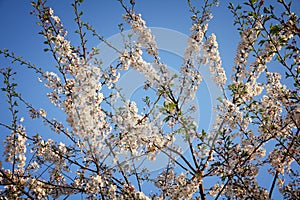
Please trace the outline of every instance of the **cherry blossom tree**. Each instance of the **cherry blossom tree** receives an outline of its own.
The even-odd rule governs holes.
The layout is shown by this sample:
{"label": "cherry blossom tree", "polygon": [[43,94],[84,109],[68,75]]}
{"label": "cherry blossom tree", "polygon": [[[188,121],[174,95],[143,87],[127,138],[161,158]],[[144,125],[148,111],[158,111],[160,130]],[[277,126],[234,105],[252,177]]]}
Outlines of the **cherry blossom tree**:
{"label": "cherry blossom tree", "polygon": [[[240,37],[232,70],[225,73],[220,56],[216,36],[208,33],[213,7],[218,5],[217,0],[187,1],[191,18],[190,34],[180,68],[176,73],[170,70],[160,57],[160,53],[153,33],[134,6],[140,2],[119,0],[121,6],[124,10],[123,16],[124,23],[119,25],[125,48],[117,48],[97,32],[92,25],[82,19],[83,13],[80,8],[84,0],[75,0],[72,4],[80,44],[67,40],[67,30],[60,19],[44,0],[31,1],[33,8],[32,14],[36,16],[41,30],[39,34],[45,39],[45,51],[51,54],[56,64],[52,71],[46,71],[16,55],[11,50],[1,49],[0,53],[15,64],[33,70],[49,91],[47,95],[50,102],[64,112],[65,120],[61,121],[48,117],[46,108],[39,108],[27,101],[18,90],[14,77],[18,68],[1,68],[2,80],[2,91],[6,99],[12,123],[0,123],[7,130],[4,142],[4,159],[0,167],[0,191],[1,199],[64,199],[73,198],[104,199],[273,199],[275,189],[286,199],[300,199],[300,193],[300,131],[300,58],[299,53],[300,21],[292,2],[281,0],[268,4],[262,0],[249,0],[236,5],[228,4]],[[184,109],[193,102],[202,81],[201,67],[209,68],[212,79],[221,91],[218,99],[219,103],[214,109],[217,115],[212,129],[206,130],[198,126],[192,114],[195,110],[194,106]],[[131,68],[145,77],[144,90],[150,94],[140,98],[141,102],[132,101],[123,94],[121,87],[117,84],[123,73]],[[98,47],[88,48],[87,37],[92,37],[105,44],[119,55],[117,61],[105,67],[102,63]],[[145,165],[141,167],[141,161],[147,160],[154,161],[160,153],[167,157],[167,163],[158,173],[152,173]],[[48,136],[27,131],[23,119],[39,121],[50,130]],[[180,136],[187,145],[187,152],[174,142]],[[30,117],[19,115],[19,107],[26,107]],[[268,188],[262,185],[259,176],[267,177]],[[125,33],[124,29],[130,29],[132,34]],[[121,105],[115,102],[122,101]]]}

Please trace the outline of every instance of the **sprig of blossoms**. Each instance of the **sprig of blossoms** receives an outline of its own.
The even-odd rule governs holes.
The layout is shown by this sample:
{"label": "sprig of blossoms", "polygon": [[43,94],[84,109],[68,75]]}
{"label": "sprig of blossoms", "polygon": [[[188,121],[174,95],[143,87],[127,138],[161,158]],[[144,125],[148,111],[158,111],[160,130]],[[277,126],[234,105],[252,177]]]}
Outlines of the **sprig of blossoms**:
{"label": "sprig of blossoms", "polygon": [[120,60],[124,69],[128,69],[130,65],[134,70],[135,70],[144,75],[146,79],[150,84],[151,85],[157,87],[155,88],[159,88],[162,82],[160,81],[164,81],[160,74],[159,74],[157,69],[154,68],[154,64],[146,62],[142,57],[142,52],[141,48],[138,44],[135,49],[130,52],[129,53],[126,49],[120,57]]}
{"label": "sprig of blossoms", "polygon": [[166,136],[164,138],[162,134],[162,129],[158,128],[157,123],[162,123],[159,115],[152,119],[151,120],[147,117],[138,114],[138,109],[135,102],[127,101],[124,107],[119,108],[119,109],[112,119],[112,121],[115,125],[115,129],[119,130],[120,137],[114,141],[116,147],[122,155],[127,154],[133,156],[140,156],[146,153],[149,159],[155,160],[156,155],[160,152],[160,149],[169,144],[172,140]]}
{"label": "sprig of blossoms", "polygon": [[157,43],[156,45],[155,39],[149,28],[147,28],[146,23],[143,19],[142,20],[141,14],[129,13],[124,15],[123,14],[123,18],[131,25],[131,29],[136,36],[138,37],[137,40],[140,45],[145,48],[146,48],[146,51],[149,55],[156,56],[158,55]]}
{"label": "sprig of blossoms", "polygon": [[175,174],[173,169],[167,169],[162,172],[162,173],[158,175],[156,182],[156,186],[160,188],[164,193],[164,195],[171,199],[191,199],[196,191],[198,190],[199,186],[202,182],[201,179],[193,178],[188,178],[186,174],[182,173],[180,173],[177,177]]}
{"label": "sprig of blossoms", "polygon": [[188,39],[188,43],[184,53],[183,64],[184,65],[180,67],[180,72],[181,76],[179,80],[180,84],[180,90],[182,90],[182,94],[180,94],[186,98],[193,100],[195,98],[195,94],[202,80],[201,74],[199,68],[195,66],[199,63],[195,63],[195,59],[197,59],[201,60],[201,51],[203,46],[203,42],[202,41],[206,31],[207,31],[207,24],[193,24],[190,31],[191,35]]}
{"label": "sprig of blossoms", "polygon": [[217,43],[215,34],[213,34],[205,41],[204,46],[204,58],[205,56],[208,60],[208,63],[210,67],[210,71],[211,73],[212,79],[217,85],[221,87],[224,86],[227,80],[227,79],[224,68],[222,67],[222,63],[218,49],[218,43]]}
{"label": "sprig of blossoms", "polygon": [[5,149],[4,154],[6,157],[6,161],[11,163],[13,164],[17,164],[18,168],[22,168],[25,166],[26,162],[26,155],[25,155],[27,147],[26,146],[26,141],[27,141],[26,137],[26,133],[25,128],[20,125],[16,128],[16,130],[11,132],[11,134],[7,136],[5,141],[4,143],[4,147]]}

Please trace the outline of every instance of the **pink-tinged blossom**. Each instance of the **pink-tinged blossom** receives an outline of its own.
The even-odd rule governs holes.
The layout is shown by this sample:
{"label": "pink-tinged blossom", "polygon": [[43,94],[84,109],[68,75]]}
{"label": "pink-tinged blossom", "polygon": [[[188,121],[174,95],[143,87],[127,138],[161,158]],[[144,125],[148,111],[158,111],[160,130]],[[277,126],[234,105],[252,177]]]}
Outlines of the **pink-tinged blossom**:
{"label": "pink-tinged blossom", "polygon": [[202,56],[203,44],[202,40],[203,40],[204,35],[207,30],[207,24],[193,24],[190,30],[191,34],[191,35],[188,39],[187,44],[187,48],[186,48],[184,53],[183,64],[180,68],[180,72],[181,76],[179,80],[181,93],[182,97],[182,98],[187,99],[193,100],[195,97],[196,92],[202,80],[201,74],[199,68],[199,66],[203,60],[204,56]]}
{"label": "pink-tinged blossom", "polygon": [[248,73],[246,68],[248,63],[249,54],[252,52],[254,43],[255,43],[257,39],[258,33],[256,30],[260,30],[262,26],[258,23],[256,23],[254,27],[245,29],[241,32],[241,40],[238,45],[235,59],[234,61],[235,65],[233,68],[234,73],[235,71],[234,77],[231,78],[236,82],[241,82],[247,77]]}
{"label": "pink-tinged blossom", "polygon": [[[138,156],[143,154],[145,148],[148,157],[152,160],[154,160],[157,154],[163,146],[169,145],[167,144],[173,141],[161,135],[162,131],[156,124],[161,122],[159,115],[155,118],[150,121],[148,118],[142,115],[138,114],[138,108],[134,102],[127,101],[125,106],[120,108],[119,109],[112,119],[112,121],[120,134],[120,138],[115,141],[117,148],[122,155],[128,154],[132,154],[134,156]],[[116,161],[119,158],[115,157]]]}
{"label": "pink-tinged blossom", "polygon": [[17,164],[18,168],[22,168],[25,166],[26,162],[26,156],[25,154],[27,149],[26,144],[27,139],[26,138],[26,132],[24,127],[20,126],[19,126],[15,129],[17,130],[13,130],[10,135],[7,136],[5,141],[4,144],[5,152],[4,150],[5,160],[8,162]]}
{"label": "pink-tinged blossom", "polygon": [[101,92],[102,86],[100,82],[101,74],[100,69],[91,65],[87,64],[85,65],[81,65],[76,73],[74,78],[75,82],[71,81],[72,89],[72,98],[67,98],[63,103],[63,107],[67,115],[67,121],[72,128],[74,135],[80,136],[84,140],[86,140],[93,145],[93,148],[101,148],[105,137],[110,133],[110,129],[105,119],[106,115],[102,109],[101,104],[103,100],[103,95]]}
{"label": "pink-tinged blossom", "polygon": [[217,43],[215,34],[212,34],[206,41],[204,44],[204,57],[207,57],[210,71],[212,78],[212,79],[217,85],[221,87],[224,86],[227,80],[227,79],[224,68],[222,67],[222,63],[218,49],[218,43]]}
{"label": "pink-tinged blossom", "polygon": [[197,178],[190,178],[186,175],[188,174],[180,173],[177,177],[176,175],[173,170],[174,169],[167,169],[169,170],[165,170],[160,174],[158,176],[156,182],[156,186],[163,190],[165,195],[169,198],[172,199],[191,199],[197,190],[198,190],[199,186],[202,182],[202,180]]}
{"label": "pink-tinged blossom", "polygon": [[142,47],[146,48],[146,50],[149,55],[156,56],[158,55],[157,45],[155,41],[155,39],[149,28],[147,28],[146,23],[141,17],[141,14],[138,14],[133,13],[129,14],[126,14],[122,17],[131,25],[131,29],[135,35],[136,35],[138,40],[137,41]]}
{"label": "pink-tinged blossom", "polygon": [[284,175],[286,171],[287,172],[289,173],[290,168],[291,170],[291,165],[293,161],[294,163],[294,159],[289,156],[286,156],[284,152],[284,150],[276,148],[270,152],[269,157],[270,163],[271,165],[274,169],[276,171],[282,175]]}
{"label": "pink-tinged blossom", "polygon": [[159,88],[161,84],[162,84],[164,80],[158,72],[158,69],[154,68],[155,64],[147,62],[142,58],[142,51],[139,46],[136,46],[136,49],[129,53],[126,49],[120,57],[120,62],[121,60],[122,65],[125,70],[129,68],[129,66],[131,67],[138,72],[142,74],[143,74],[146,79],[150,84],[151,85],[157,88]]}

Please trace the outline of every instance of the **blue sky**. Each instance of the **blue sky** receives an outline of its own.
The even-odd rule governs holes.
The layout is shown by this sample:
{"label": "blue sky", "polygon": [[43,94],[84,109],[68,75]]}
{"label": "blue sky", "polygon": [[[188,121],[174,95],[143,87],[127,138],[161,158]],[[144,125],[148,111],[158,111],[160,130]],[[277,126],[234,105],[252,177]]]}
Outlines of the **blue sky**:
{"label": "blue sky", "polygon": [[[28,14],[32,8],[29,1],[11,0],[0,0],[0,49],[6,48],[11,50],[25,59],[50,71],[54,64],[50,54],[43,51],[44,48],[42,36],[37,34],[41,28],[35,24],[37,20],[35,16]],[[171,29],[188,35],[191,23],[189,9],[185,0],[136,0],[136,11],[142,14],[143,19],[146,20],[148,27],[158,27]],[[233,16],[227,8],[229,0],[220,0],[220,6],[213,9],[213,13],[214,17],[209,26],[209,33],[215,33],[219,44],[219,49],[223,63],[223,67],[227,70],[227,74],[230,74],[239,37],[238,33],[233,25]],[[118,0],[92,1],[86,0],[82,7],[84,14],[84,19],[94,26],[100,34],[107,38],[115,34],[119,33],[118,24],[123,22],[121,15],[125,13]],[[11,66],[19,72],[16,78],[19,85],[18,89],[22,92],[24,98],[37,107],[49,107],[48,100],[44,95],[39,95],[46,92],[35,76],[34,72],[12,64],[7,60],[0,56],[0,68],[4,67]],[[70,5],[71,1],[61,1],[49,0],[48,5],[54,9],[55,15],[59,16],[69,33],[68,38],[76,41],[74,31],[76,27],[73,20],[74,16]],[[0,108],[1,112],[0,117],[0,122],[9,122],[7,110],[3,110],[4,96],[0,93]],[[31,122],[27,126],[29,130],[35,131],[34,125],[39,124],[35,122]],[[56,116],[57,109],[51,109],[47,111],[51,117]],[[300,10],[300,0],[295,0],[294,8]],[[100,43],[92,39],[89,47],[96,46]],[[22,114],[26,115],[26,110],[21,110]],[[233,0],[234,4],[241,1]],[[1,132],[0,139],[4,138]],[[0,131],[4,131],[1,126]]]}
{"label": "blue sky", "polygon": [[[12,49],[25,58],[36,62],[36,64],[44,64],[45,61],[43,52],[42,37],[37,34],[39,27],[35,24],[36,20],[35,16],[29,14],[29,11],[32,9],[29,2],[25,1],[11,0],[0,0],[0,20],[1,30],[0,47]],[[142,13],[143,18],[146,20],[149,27],[160,27],[167,28],[179,31],[188,35],[191,23],[189,9],[185,0],[167,0],[161,1],[145,0],[137,1],[136,6],[136,10]],[[117,0],[103,1],[87,1],[82,6],[84,13],[84,19],[86,19],[97,29],[99,33],[107,37],[112,35],[118,33],[118,29],[117,24],[123,22],[121,16],[124,11]],[[238,39],[238,34],[233,26],[233,21],[232,16],[227,7],[229,1],[221,1],[220,6],[214,9],[214,18],[210,26],[210,31],[216,33],[220,47],[221,55],[223,58],[224,66],[228,65],[232,65],[235,50]],[[72,20],[74,18],[71,7],[69,6],[71,1],[55,1],[51,0],[47,3],[54,8],[56,15],[60,16],[66,28],[69,29],[69,37],[74,36],[73,32],[75,25]]]}
{"label": "blue sky", "polygon": [[[1,25],[0,49],[8,48],[25,59],[47,70],[53,70],[54,63],[50,54],[43,51],[45,47],[42,36],[37,34],[41,28],[35,24],[37,20],[35,16],[29,14],[32,9],[29,1],[7,0],[0,0],[0,27]],[[162,1],[144,0],[136,0],[136,11],[142,14],[143,19],[146,20],[148,27],[152,27],[165,28],[177,31],[183,34],[189,35],[189,31],[191,24],[189,9],[186,0],[166,0]],[[118,24],[123,22],[122,16],[125,12],[117,0],[103,1],[87,1],[81,6],[84,12],[83,19],[87,21],[95,27],[100,34],[107,38],[115,34],[119,33]],[[227,7],[229,1],[221,1],[220,6],[213,9],[214,18],[212,20],[209,29],[209,33],[214,32],[217,37],[220,49],[220,53],[223,60],[223,66],[231,71],[232,66],[239,35],[233,26],[233,19],[231,14]],[[27,99],[38,107],[44,107],[47,103],[47,98],[43,95],[37,95],[32,93],[32,91],[43,91],[43,85],[38,82],[33,71],[11,65],[9,61],[0,56],[1,66],[12,66],[19,72],[16,78],[19,83],[18,89],[23,92],[23,97]],[[55,15],[59,16],[68,32],[68,39],[78,42],[78,38],[74,31],[76,26],[73,20],[74,16],[70,3],[73,1],[57,1],[49,0],[48,5],[54,9]],[[90,41],[89,46],[97,46],[100,42],[89,38],[86,38]],[[167,60],[162,60],[168,64]]]}

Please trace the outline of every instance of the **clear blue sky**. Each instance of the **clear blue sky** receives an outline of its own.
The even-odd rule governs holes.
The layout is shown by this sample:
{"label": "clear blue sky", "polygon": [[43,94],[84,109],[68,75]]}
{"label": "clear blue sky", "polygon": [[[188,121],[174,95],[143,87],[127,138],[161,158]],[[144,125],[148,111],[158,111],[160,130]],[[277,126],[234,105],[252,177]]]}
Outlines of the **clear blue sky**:
{"label": "clear blue sky", "polygon": [[[50,70],[54,63],[49,53],[44,53],[43,37],[37,34],[41,28],[35,24],[37,20],[35,16],[28,14],[32,8],[29,1],[23,0],[0,0],[0,49],[6,48],[11,50],[40,67]],[[189,10],[186,0],[136,0],[136,11],[142,14],[147,23],[147,27],[159,27],[172,29],[188,35],[191,23]],[[220,0],[220,6],[213,9],[213,13],[214,17],[211,22],[208,31],[216,34],[223,65],[229,75],[230,74],[239,37],[238,33],[233,25],[233,16],[227,8],[229,0]],[[125,12],[117,0],[106,0],[94,1],[86,0],[82,7],[84,14],[84,18],[97,29],[99,33],[107,38],[119,32],[117,25],[123,22],[122,16]],[[0,55],[0,68],[10,66],[20,72],[16,78],[19,84],[19,90],[27,100],[37,107],[49,107],[48,100],[45,96],[41,96],[39,91],[45,92],[42,84],[37,81],[34,72],[17,67],[11,64]],[[74,31],[76,27],[73,20],[74,16],[70,5],[71,1],[67,1],[49,0],[48,5],[53,8],[56,15],[60,17],[66,29],[68,30],[71,41],[76,37]],[[4,96],[0,93],[0,108],[1,112],[0,117],[0,122],[9,122],[7,110],[3,110]],[[27,124],[28,130],[36,131],[34,128],[35,122],[31,122],[31,124]],[[300,0],[295,0],[294,8],[299,11],[300,7]],[[50,116],[54,117],[57,110],[49,110],[48,111]],[[97,46],[99,43],[93,43],[89,46]],[[0,133],[0,139],[3,140],[3,133]],[[1,126],[0,131],[7,133]],[[241,1],[233,0],[234,4]],[[22,114],[26,110],[21,110]]]}
{"label": "clear blue sky", "polygon": [[[1,25],[0,49],[7,48],[19,55],[35,64],[48,70],[53,69],[54,62],[50,54],[42,51],[45,47],[42,36],[37,34],[41,28],[34,23],[37,21],[36,16],[28,14],[32,8],[29,1],[7,0],[0,0],[0,27]],[[189,31],[191,24],[189,9],[186,0],[166,0],[162,1],[158,0],[136,0],[136,11],[142,13],[142,17],[146,20],[148,27],[159,27],[171,29],[189,35]],[[122,16],[125,12],[117,0],[101,1],[90,1],[86,0],[82,7],[84,12],[83,19],[87,21],[95,27],[99,33],[107,38],[119,32],[118,24],[123,22]],[[220,53],[223,60],[223,66],[230,70],[232,66],[239,35],[233,26],[233,20],[232,15],[227,8],[229,1],[221,1],[219,7],[214,8],[213,12],[214,16],[209,27],[209,32],[214,32],[217,37],[220,49]],[[43,90],[42,84],[38,82],[34,75],[33,71],[23,69],[18,67],[19,73],[17,77],[19,84],[19,90],[22,91],[24,97],[37,106],[43,107],[47,101],[46,97],[37,96],[31,92]],[[72,41],[78,41],[77,35],[74,32],[76,26],[73,20],[74,16],[72,9],[70,5],[71,1],[59,1],[49,0],[48,5],[54,9],[55,15],[59,16],[68,32],[68,38]],[[12,66],[7,59],[0,57],[0,67],[7,66]],[[88,45],[92,46],[96,46],[100,43],[94,40]]]}

